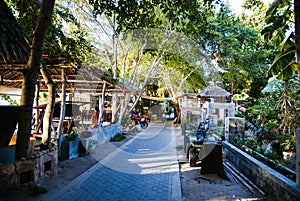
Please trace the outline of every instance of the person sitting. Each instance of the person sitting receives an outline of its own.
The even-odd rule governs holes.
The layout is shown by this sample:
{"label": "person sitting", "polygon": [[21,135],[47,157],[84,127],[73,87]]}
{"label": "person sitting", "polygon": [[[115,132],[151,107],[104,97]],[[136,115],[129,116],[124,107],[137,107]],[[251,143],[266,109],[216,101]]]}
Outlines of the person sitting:
{"label": "person sitting", "polygon": [[99,107],[97,106],[95,106],[95,110],[91,117],[92,124],[91,128],[97,128],[99,123]]}
{"label": "person sitting", "polygon": [[197,130],[197,137],[196,135],[197,139],[198,140],[203,141],[206,136],[207,132],[206,128],[205,130],[205,126],[204,122],[200,122],[200,123]]}

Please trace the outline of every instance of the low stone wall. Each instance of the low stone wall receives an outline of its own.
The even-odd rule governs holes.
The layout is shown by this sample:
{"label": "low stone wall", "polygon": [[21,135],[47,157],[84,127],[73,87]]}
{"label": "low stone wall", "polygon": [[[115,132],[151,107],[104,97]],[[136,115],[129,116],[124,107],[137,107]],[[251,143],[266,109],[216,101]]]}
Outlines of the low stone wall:
{"label": "low stone wall", "polygon": [[15,161],[14,163],[6,164],[0,164],[0,194],[4,194],[7,189],[15,189],[22,188],[23,185],[28,186],[28,185],[32,187],[36,185],[38,181],[44,179],[46,175],[52,175],[57,174],[58,168],[58,158],[57,149],[53,147],[52,149],[42,151],[42,152],[32,155],[28,158],[23,160]]}
{"label": "low stone wall", "polygon": [[299,201],[300,197],[300,187],[296,183],[277,172],[261,162],[239,149],[231,144],[227,142],[223,141],[223,147],[226,159],[227,158],[238,167],[241,172],[245,175],[254,183],[260,187],[272,200],[277,201]]}
{"label": "low stone wall", "polygon": [[122,134],[122,126],[118,124],[113,124],[106,126],[102,126],[101,128],[104,133],[105,137],[107,140],[108,141],[112,138],[117,134]]}
{"label": "low stone wall", "polygon": [[86,155],[89,153],[93,153],[97,147],[98,145],[103,144],[110,141],[110,139],[114,137],[117,134],[121,134],[122,132],[122,126],[118,124],[111,124],[105,126],[94,128],[90,130],[84,132],[80,132],[79,134],[80,138],[79,154],[82,155]]}

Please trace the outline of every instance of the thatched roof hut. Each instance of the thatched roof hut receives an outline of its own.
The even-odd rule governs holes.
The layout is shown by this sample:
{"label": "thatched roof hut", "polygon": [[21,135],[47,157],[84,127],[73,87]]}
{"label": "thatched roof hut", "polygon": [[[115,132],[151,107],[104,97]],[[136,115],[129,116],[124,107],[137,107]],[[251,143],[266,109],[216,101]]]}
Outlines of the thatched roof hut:
{"label": "thatched roof hut", "polygon": [[11,11],[3,0],[0,0],[0,5],[1,9],[0,16],[0,73],[0,94],[16,94],[20,95],[20,91],[13,86],[8,83],[4,83],[4,80],[23,79],[22,72],[20,72],[24,69],[29,57],[30,51],[29,41],[24,32],[20,27],[13,15]]}
{"label": "thatched roof hut", "polygon": [[218,102],[225,101],[225,99],[229,98],[233,95],[232,94],[228,92],[224,89],[218,86],[214,85],[210,85],[201,91],[197,95],[197,97],[202,99],[203,100],[209,100],[213,98],[217,99],[220,101]]}
{"label": "thatched roof hut", "polygon": [[0,0],[0,5],[1,9],[0,16],[0,35],[1,41],[0,39],[1,44],[0,49],[0,61],[1,69],[8,68],[12,66],[17,67],[22,67],[26,64],[29,57],[30,49],[29,45],[29,41],[24,32],[20,27],[12,14],[12,11],[7,7],[6,3],[2,0]]}
{"label": "thatched roof hut", "polygon": [[[21,89],[23,80],[23,71],[26,67],[27,62],[30,54],[30,41],[24,32],[21,28],[13,15],[11,10],[3,0],[0,0],[0,5],[1,9],[0,16],[0,83],[0,93],[7,94],[10,92],[17,94],[14,89]],[[66,62],[63,57],[51,57],[45,53],[43,57],[46,67],[53,80],[57,86],[57,91],[61,91],[62,79],[63,70],[66,76],[67,82],[67,92],[73,92],[75,83],[76,83],[77,90],[84,90],[87,92],[91,89],[98,92],[102,92],[102,83],[104,79],[111,84],[111,80],[107,74],[100,70],[93,70],[92,74],[88,69],[80,69],[81,65],[80,63],[70,62]],[[40,72],[37,80],[39,88],[39,91],[47,91],[47,87],[44,78]],[[113,88],[110,84],[108,88]]]}
{"label": "thatched roof hut", "polygon": [[[21,89],[23,81],[23,70],[25,70],[30,53],[30,40],[28,39],[16,20],[11,11],[3,0],[0,0],[0,6],[1,10],[0,15],[0,88],[0,94],[7,94],[10,90],[11,94],[15,89]],[[95,68],[91,69],[83,68],[82,64],[77,62],[67,61],[63,57],[59,56],[53,57],[44,53],[43,58],[46,68],[57,87],[56,88],[57,92],[61,92],[63,79],[61,74],[65,74],[67,82],[66,85],[66,92],[71,93],[75,91],[83,93],[102,93],[103,83],[106,82],[107,92],[116,93],[121,92],[125,90],[134,91],[130,86],[122,85],[118,87],[114,85],[114,81],[109,74],[106,73],[99,69]],[[39,73],[37,81],[40,92],[49,90],[41,73]]]}
{"label": "thatched roof hut", "polygon": [[198,92],[197,97],[204,98],[211,98],[222,97],[226,97],[231,96],[231,93],[228,92],[224,89],[218,86],[209,86],[207,87],[199,93]]}

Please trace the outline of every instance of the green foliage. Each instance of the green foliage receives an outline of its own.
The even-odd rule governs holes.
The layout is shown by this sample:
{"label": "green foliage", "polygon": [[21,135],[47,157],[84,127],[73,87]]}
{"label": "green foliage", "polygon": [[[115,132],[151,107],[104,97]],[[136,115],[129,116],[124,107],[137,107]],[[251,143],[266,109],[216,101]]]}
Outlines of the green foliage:
{"label": "green foliage", "polygon": [[298,89],[297,81],[297,77],[295,75],[294,78],[284,84],[285,87],[278,87],[277,90],[267,96],[260,98],[254,106],[248,108],[246,112],[246,118],[255,124],[258,128],[262,128],[256,133],[257,139],[257,144],[260,145],[264,141],[275,141],[279,142],[283,149],[295,150],[295,133],[300,124],[300,106],[299,102],[296,98]]}
{"label": "green foliage", "polygon": [[71,141],[76,139],[78,136],[78,132],[76,130],[72,130],[70,134],[67,135],[67,141]]}
{"label": "green foliage", "polygon": [[181,32],[198,33],[206,27],[208,23],[207,19],[211,12],[213,14],[213,1],[175,0],[168,0],[164,1],[160,0],[142,0],[138,1],[134,0],[120,0],[116,4],[114,0],[90,0],[89,2],[94,7],[94,16],[104,14],[112,19],[115,23],[115,30],[117,34],[123,31],[141,28],[157,28],[165,25],[166,19],[171,23],[172,29],[176,28]]}
{"label": "green foliage", "polygon": [[156,0],[153,1],[149,0],[144,0],[140,1],[132,0],[119,0],[116,4],[116,0],[89,0],[90,4],[94,7],[94,14],[95,16],[104,14],[110,18],[111,18],[114,23],[114,29],[116,32],[118,34],[123,31],[130,29],[135,29],[149,27],[154,27],[155,23],[160,24],[160,20],[156,16],[155,10],[153,5],[157,5],[160,3]]}
{"label": "green foliage", "polygon": [[277,46],[282,43],[284,39],[286,34],[293,25],[293,23],[291,19],[294,19],[294,12],[293,8],[292,1],[288,0],[275,0],[270,6],[266,13],[266,15],[265,20],[267,25],[262,31],[262,35],[264,36],[265,40],[273,40]]}
{"label": "green foliage", "polygon": [[[91,0],[90,3],[94,8],[94,15],[106,14],[114,23],[115,36],[124,31],[140,28],[158,28],[163,30],[167,27],[181,33],[198,45],[193,49],[205,49],[205,53],[216,59],[219,65],[226,73],[223,74],[223,80],[227,85],[225,87],[230,91],[241,93],[245,92],[255,97],[261,95],[256,91],[260,91],[265,83],[264,76],[267,70],[267,57],[271,54],[263,46],[262,40],[259,35],[257,30],[245,24],[233,16],[227,5],[217,1],[192,1],[172,0],[162,1],[158,0],[126,1],[120,1],[116,4],[111,0]],[[190,50],[181,55],[170,53],[164,56],[163,65],[173,70],[177,77],[183,77],[188,76],[181,90],[194,93],[200,88],[205,87],[207,83],[204,77],[204,73],[199,70],[194,71],[197,55]],[[218,6],[221,10],[217,11],[214,2],[217,2]],[[145,37],[149,40],[153,40],[154,38]],[[148,14],[146,18],[144,12]],[[214,64],[207,64],[212,66]]]}
{"label": "green foliage", "polygon": [[191,122],[187,119],[183,119],[182,121],[181,119],[181,129],[184,134],[187,127]]}
{"label": "green foliage", "polygon": [[260,91],[265,83],[265,74],[267,70],[268,58],[270,51],[266,50],[262,42],[262,39],[259,34],[259,30],[252,27],[248,26],[246,22],[233,16],[228,8],[224,7],[221,12],[217,13],[214,20],[210,24],[209,30],[211,30],[211,38],[208,38],[208,50],[216,60],[224,72],[222,78],[226,89],[235,93],[246,93],[253,97],[258,98],[260,94],[256,91]]}
{"label": "green foliage", "polygon": [[294,39],[293,41],[294,36],[293,32],[284,43],[283,46],[281,50],[276,57],[275,60],[272,65],[268,70],[268,75],[269,77],[277,75],[277,78],[283,80],[287,81],[288,80],[293,76],[298,69],[298,66],[296,62],[296,47]]}
{"label": "green foliage", "polygon": [[63,4],[56,4],[54,11],[54,15],[52,25],[49,30],[49,32],[47,36],[47,40],[46,47],[48,47],[47,52],[52,55],[56,55],[58,54],[65,57],[67,61],[75,61],[79,62],[84,60],[86,56],[91,50],[90,45],[86,39],[86,33],[83,32],[80,24],[72,13],[68,7],[68,5],[64,6]]}
{"label": "green foliage", "polygon": [[245,146],[251,149],[256,150],[257,150],[257,149],[259,146],[257,143],[256,139],[252,137],[253,138],[249,138],[245,139],[244,144]]}
{"label": "green foliage", "polygon": [[294,152],[296,152],[296,136],[294,135],[285,135],[283,140],[282,141],[281,146],[283,151]]}
{"label": "green foliage", "polygon": [[[199,66],[195,65],[197,59],[203,59],[201,54],[197,53],[193,55],[192,51],[188,51],[190,59],[186,57],[184,58],[176,54],[168,54],[164,55],[163,62],[164,66],[170,70],[171,75],[173,74],[172,78],[173,77],[182,77],[186,80],[185,85],[181,86],[181,91],[189,92],[193,93],[197,93],[197,89],[206,87],[206,79],[203,72],[205,67],[204,68],[204,63],[203,66]],[[180,79],[174,79],[170,81],[173,81],[172,85],[175,86],[180,86]],[[209,61],[206,62],[209,63]],[[190,57],[195,57],[193,58]]]}
{"label": "green foliage", "polygon": [[110,142],[118,142],[122,141],[126,139],[126,138],[127,137],[122,134],[117,134],[112,138],[111,137]]}
{"label": "green foliage", "polygon": [[296,56],[295,33],[293,30],[289,35],[289,37],[285,40],[287,33],[291,31],[295,25],[292,19],[294,19],[294,9],[292,1],[288,0],[275,0],[270,6],[266,14],[265,21],[267,25],[261,32],[267,42],[272,41],[276,48],[276,58],[272,65],[267,72],[269,77],[277,75],[278,79],[287,81],[293,76],[298,69],[298,66],[296,62]]}
{"label": "green foliage", "polygon": [[9,103],[9,105],[17,106],[20,104],[15,100],[13,100],[10,96],[6,95],[1,95],[1,99],[2,98]]}
{"label": "green foliage", "polygon": [[[52,23],[51,23],[46,39],[45,49],[45,53],[46,53],[53,57],[61,56],[65,58],[67,63],[69,61],[74,61],[78,62],[82,61],[85,57],[91,50],[90,45],[85,38],[86,34],[82,30],[80,24],[77,20],[72,14],[70,10],[67,5],[59,4],[55,4],[55,5]],[[16,18],[19,24],[29,37],[31,39],[33,36],[40,7],[40,2],[32,0],[26,1],[11,0],[12,1],[8,1],[10,6],[16,10]],[[68,25],[68,29],[66,31],[66,25]]]}
{"label": "green foliage", "polygon": [[264,97],[259,99],[257,103],[254,106],[247,108],[246,112],[246,116],[250,119],[256,120],[255,121],[256,125],[263,125],[271,119],[273,118],[277,119],[276,118],[279,112],[279,109],[273,106],[276,106],[276,93],[275,95],[271,95],[268,97]]}
{"label": "green foliage", "polygon": [[37,196],[41,194],[45,194],[49,191],[44,187],[36,186],[34,188],[30,190],[29,194],[32,196]]}
{"label": "green foliage", "polygon": [[32,39],[36,24],[39,12],[40,6],[40,1],[32,0],[25,1],[15,0],[6,0],[7,3],[9,7],[13,8],[14,12],[14,13],[19,24],[28,36],[31,40]]}
{"label": "green foliage", "polygon": [[187,126],[185,125],[189,125],[187,124],[192,123],[187,119],[183,119],[181,122],[182,126],[185,127]]}

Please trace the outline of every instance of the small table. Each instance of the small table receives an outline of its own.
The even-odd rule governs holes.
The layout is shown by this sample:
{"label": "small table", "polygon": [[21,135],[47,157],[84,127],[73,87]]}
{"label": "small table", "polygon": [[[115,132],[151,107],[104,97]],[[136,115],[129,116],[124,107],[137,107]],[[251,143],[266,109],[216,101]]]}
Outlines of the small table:
{"label": "small table", "polygon": [[220,177],[224,179],[229,180],[224,170],[223,164],[222,151],[222,144],[215,141],[206,141],[208,142],[204,142],[200,151],[199,156],[198,156],[201,161],[201,168],[200,173],[203,174],[216,174]]}

